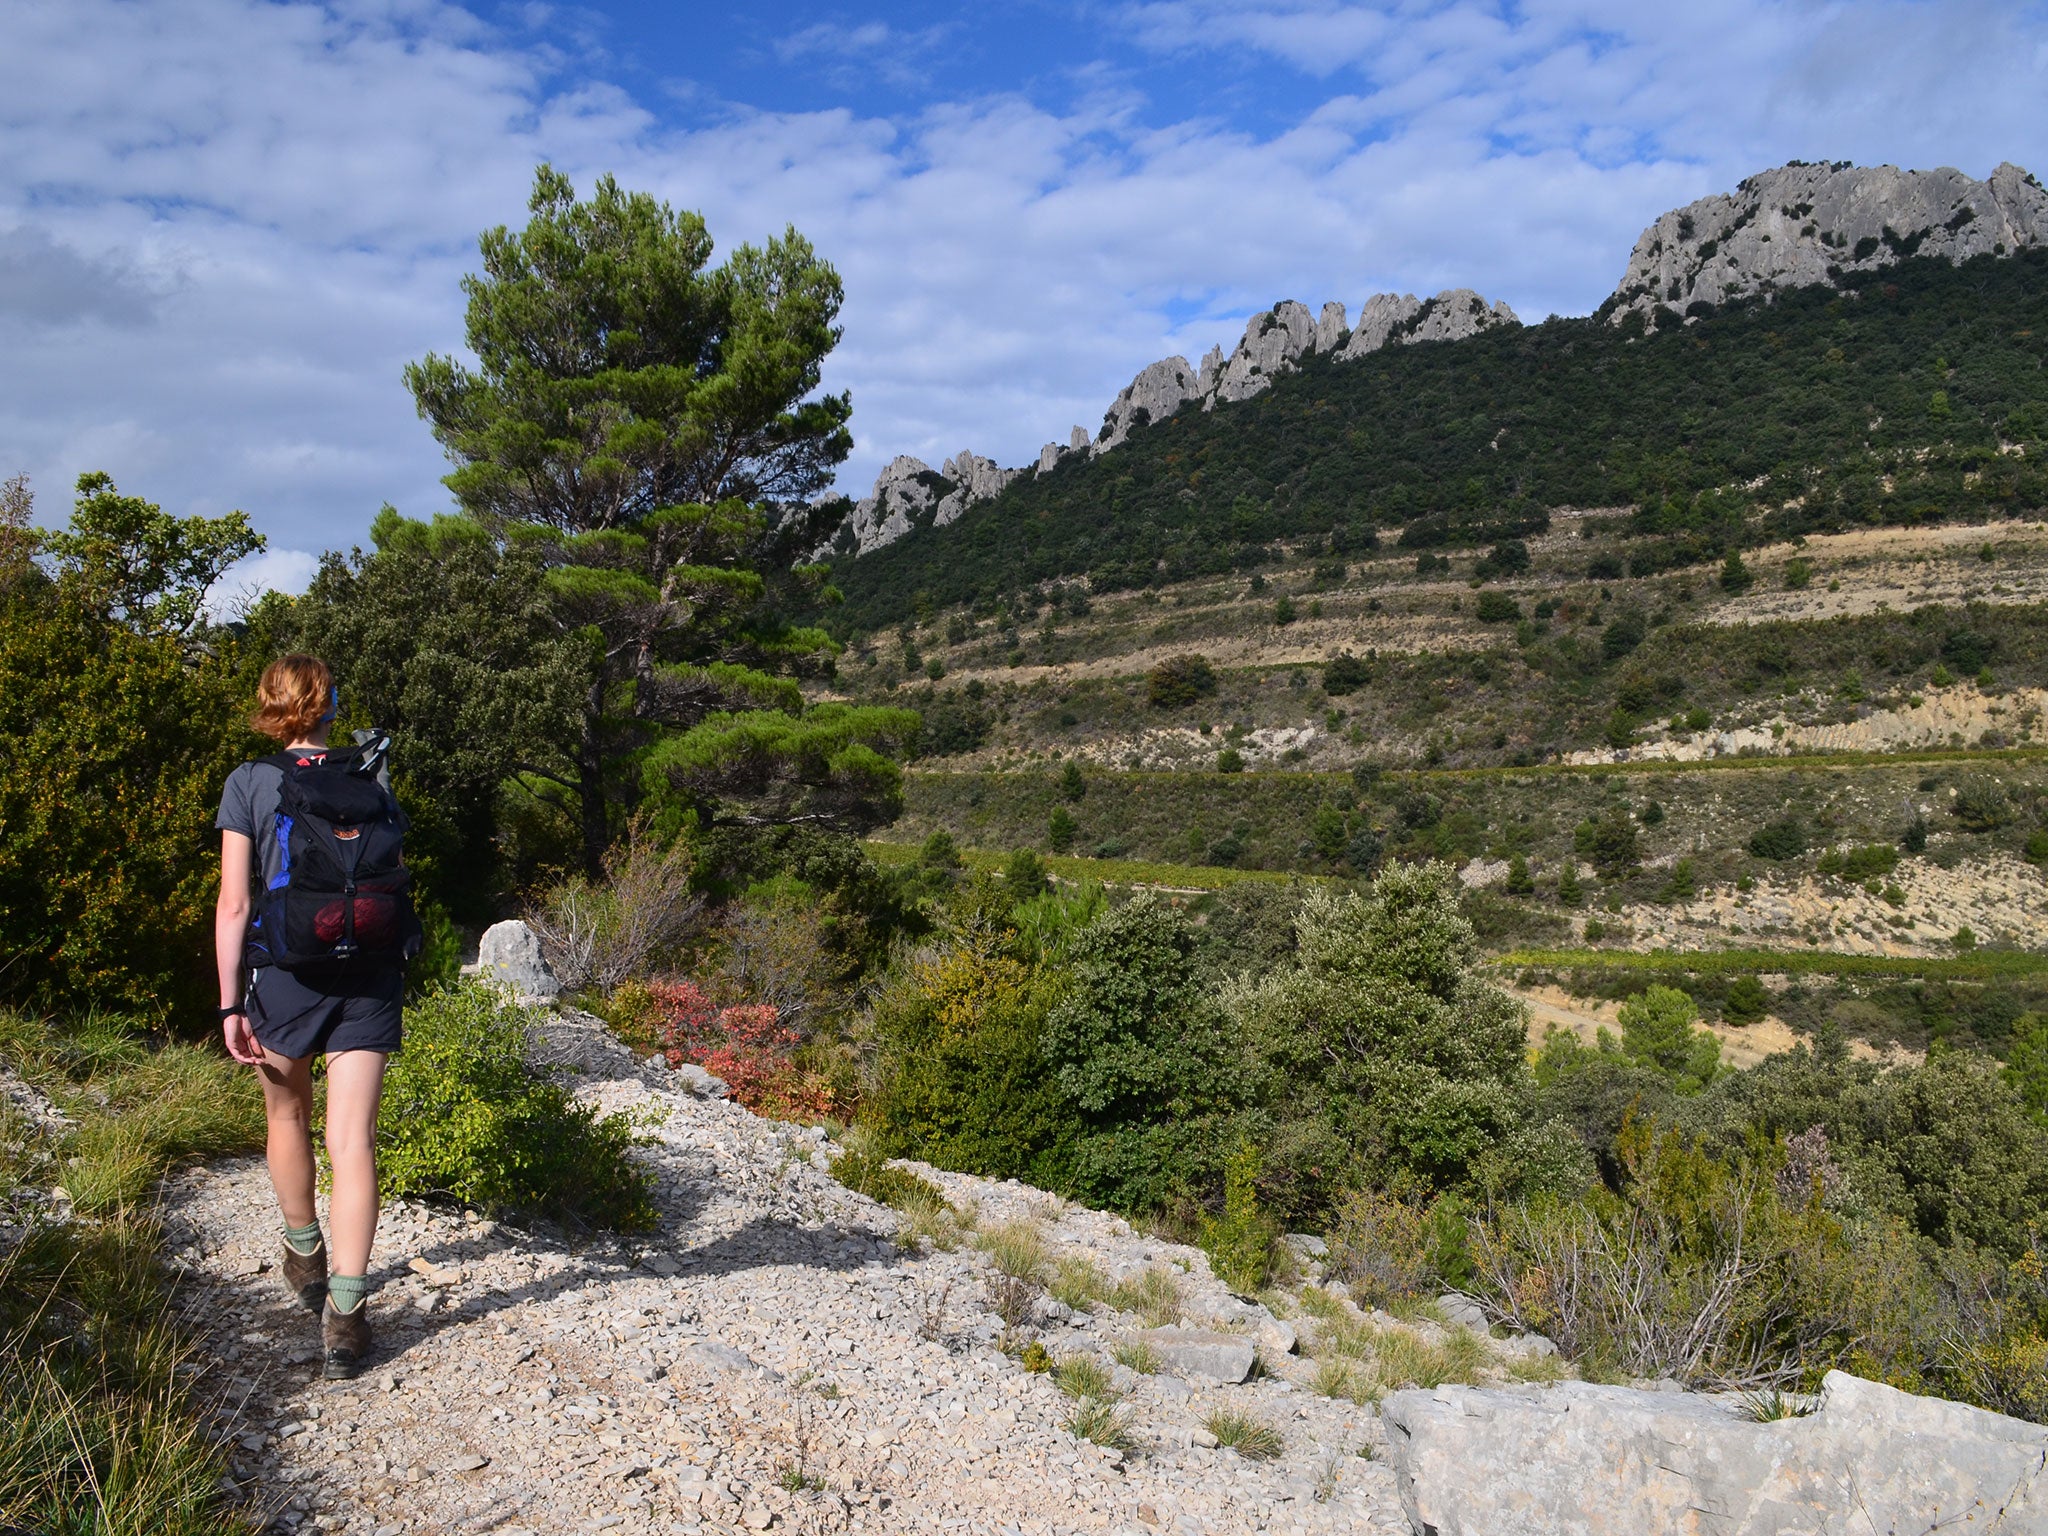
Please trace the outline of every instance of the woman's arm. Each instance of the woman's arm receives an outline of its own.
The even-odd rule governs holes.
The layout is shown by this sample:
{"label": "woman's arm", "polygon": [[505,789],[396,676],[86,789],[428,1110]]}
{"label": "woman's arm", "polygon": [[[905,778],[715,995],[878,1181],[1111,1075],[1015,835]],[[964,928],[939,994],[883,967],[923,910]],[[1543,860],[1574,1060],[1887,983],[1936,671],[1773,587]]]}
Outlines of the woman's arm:
{"label": "woman's arm", "polygon": [[[248,924],[252,842],[246,834],[226,830],[222,834],[222,871],[215,916],[216,958],[222,1008],[240,1009],[242,1002],[244,947]],[[223,1020],[224,1043],[231,1057],[244,1064],[259,1065],[265,1058],[251,1031],[246,1016],[238,1011]]]}

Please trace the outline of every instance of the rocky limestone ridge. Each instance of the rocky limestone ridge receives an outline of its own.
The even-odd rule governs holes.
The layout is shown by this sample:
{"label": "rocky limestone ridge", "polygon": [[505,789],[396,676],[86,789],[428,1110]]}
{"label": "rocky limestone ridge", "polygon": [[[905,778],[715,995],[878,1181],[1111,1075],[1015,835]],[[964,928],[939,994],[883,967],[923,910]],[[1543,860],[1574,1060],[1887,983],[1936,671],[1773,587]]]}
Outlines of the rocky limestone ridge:
{"label": "rocky limestone ridge", "polygon": [[1608,302],[1608,318],[1617,325],[1633,313],[1653,322],[1660,306],[1690,317],[1735,298],[1834,281],[1837,272],[1870,270],[1917,254],[1944,257],[1956,264],[1981,254],[1999,255],[2048,242],[2048,189],[2018,165],[2002,164],[1983,182],[1956,170],[1909,171],[1890,166],[1858,167],[1842,162],[1815,164],[1796,162],[1745,179],[1732,194],[1712,195],[1661,215],[1638,239],[1621,282]]}
{"label": "rocky limestone ridge", "polygon": [[1047,474],[1070,454],[1104,454],[1122,444],[1136,427],[1165,418],[1196,401],[1205,410],[1258,395],[1310,354],[1325,353],[1349,361],[1386,345],[1459,339],[1494,326],[1520,324],[1505,301],[1490,305],[1470,289],[1455,289],[1419,301],[1412,295],[1380,294],[1366,301],[1358,331],[1348,327],[1346,306],[1331,300],[1315,315],[1299,301],[1285,300],[1251,319],[1231,353],[1213,347],[1198,370],[1177,355],[1144,367],[1112,402],[1095,439],[1076,424],[1066,445],[1048,441],[1030,467],[1005,470],[984,456],[964,451],[937,471],[913,456],[897,456],[881,471],[869,495],[858,502],[826,552],[864,555],[920,527],[945,526],[1025,473]]}
{"label": "rocky limestone ridge", "polygon": [[1423,301],[1410,294],[1376,294],[1361,310],[1359,323],[1338,355],[1341,361],[1360,357],[1388,345],[1461,339],[1492,327],[1520,324],[1518,317],[1503,300],[1490,305],[1474,290],[1460,288],[1443,291]]}
{"label": "rocky limestone ridge", "polygon": [[[1710,196],[1664,214],[1638,238],[1622,280],[1602,310],[1614,324],[1638,313],[1653,324],[1660,307],[1692,317],[1730,299],[1834,280],[1838,272],[1874,269],[1919,253],[1955,261],[2048,244],[2048,191],[2026,170],[2006,162],[1981,182],[1949,167],[1930,171],[1797,162],[1744,179],[1733,194]],[[1143,368],[1113,401],[1095,438],[1076,425],[1066,445],[1049,441],[1026,469],[1005,470],[974,453],[963,453],[938,472],[908,455],[892,460],[829,547],[842,554],[867,554],[917,527],[947,524],[1024,473],[1048,474],[1073,453],[1106,453],[1125,442],[1132,431],[1198,401],[1205,410],[1256,396],[1313,353],[1349,362],[1390,345],[1460,339],[1519,320],[1510,307],[1460,287],[1427,298],[1382,292],[1366,300],[1355,327],[1347,327],[1345,305],[1332,300],[1315,316],[1300,302],[1288,299],[1251,318],[1232,352],[1213,347],[1196,369],[1183,357],[1165,358]]]}
{"label": "rocky limestone ridge", "polygon": [[866,554],[903,536],[914,528],[949,525],[974,504],[992,498],[1026,470],[1005,469],[983,456],[966,450],[946,460],[938,472],[914,456],[900,455],[883,468],[870,494],[857,503],[828,548],[839,553]]}

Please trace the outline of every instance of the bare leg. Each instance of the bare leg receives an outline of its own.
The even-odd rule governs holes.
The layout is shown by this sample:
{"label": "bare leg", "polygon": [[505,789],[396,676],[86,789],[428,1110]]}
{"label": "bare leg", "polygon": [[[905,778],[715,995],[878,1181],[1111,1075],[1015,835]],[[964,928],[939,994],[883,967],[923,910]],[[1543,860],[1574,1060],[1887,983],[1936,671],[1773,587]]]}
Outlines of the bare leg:
{"label": "bare leg", "polygon": [[310,1130],[311,1110],[310,1058],[292,1059],[264,1049],[265,1063],[256,1069],[263,1088],[267,1123],[266,1156],[271,1180],[286,1226],[305,1227],[316,1222],[315,1170]]}
{"label": "bare leg", "polygon": [[380,1209],[375,1158],[376,1126],[387,1054],[353,1049],[327,1057],[326,1143],[333,1174],[329,1239],[332,1273],[341,1277],[366,1275]]}

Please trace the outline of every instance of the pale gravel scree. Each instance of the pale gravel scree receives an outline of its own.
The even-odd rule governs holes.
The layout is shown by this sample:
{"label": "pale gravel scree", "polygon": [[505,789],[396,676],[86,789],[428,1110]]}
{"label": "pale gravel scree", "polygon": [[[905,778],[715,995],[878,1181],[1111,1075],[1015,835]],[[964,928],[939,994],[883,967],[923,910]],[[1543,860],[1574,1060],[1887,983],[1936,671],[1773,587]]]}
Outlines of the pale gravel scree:
{"label": "pale gravel scree", "polygon": [[[985,1226],[1035,1216],[1055,1253],[1090,1257],[1113,1281],[1155,1266],[1184,1270],[1183,1325],[1253,1341],[1274,1375],[1235,1386],[1112,1366],[1109,1346],[1144,1330],[1142,1319],[1106,1311],[1077,1316],[1041,1297],[1034,1332],[1056,1354],[1094,1352],[1125,1389],[1134,1443],[1126,1455],[1078,1441],[1062,1427],[1072,1402],[998,1350],[988,1260],[971,1246],[913,1257],[892,1244],[896,1215],[831,1180],[820,1133],[762,1120],[716,1096],[715,1080],[637,1060],[585,1014],[551,1017],[540,1053],[605,1109],[667,1114],[647,1155],[659,1178],[660,1229],[639,1239],[569,1242],[407,1202],[388,1208],[371,1264],[380,1352],[358,1382],[319,1382],[316,1332],[276,1278],[274,1216],[261,1161],[248,1158],[180,1172],[167,1184],[166,1207],[185,1317],[204,1332],[200,1379],[225,1394],[235,1477],[276,1529],[371,1533],[941,1529],[975,1533],[1407,1532],[1374,1411],[1308,1391],[1311,1362],[1284,1353],[1295,1328],[1223,1290],[1198,1251],[1138,1236],[1122,1221],[1020,1186],[921,1169]],[[1221,1407],[1247,1411],[1281,1431],[1285,1453],[1262,1464],[1207,1446],[1203,1419]]]}

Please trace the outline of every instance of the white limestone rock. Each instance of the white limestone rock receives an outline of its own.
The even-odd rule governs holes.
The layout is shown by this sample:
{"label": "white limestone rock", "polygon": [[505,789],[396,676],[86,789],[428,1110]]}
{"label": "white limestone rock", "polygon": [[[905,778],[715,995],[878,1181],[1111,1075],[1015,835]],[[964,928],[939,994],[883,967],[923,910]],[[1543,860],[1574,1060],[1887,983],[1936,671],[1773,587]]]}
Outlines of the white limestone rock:
{"label": "white limestone rock", "polygon": [[1347,314],[1345,305],[1339,301],[1332,300],[1325,303],[1318,318],[1310,350],[1317,353],[1328,353],[1338,346],[1347,332]]}
{"label": "white limestone rock", "polygon": [[941,496],[933,484],[931,467],[913,456],[899,454],[880,472],[869,495],[858,502],[832,543],[841,553],[866,554],[898,539],[925,521]]}
{"label": "white limestone rock", "polygon": [[1382,1405],[1390,1460],[1411,1527],[1441,1536],[1634,1536],[1645,1531],[1690,1536],[1785,1536],[1795,1533],[1918,1532],[1946,1529],[2048,1531],[2048,1428],[1833,1372],[1825,1378],[1822,1405],[1813,1415],[1760,1423],[1741,1416],[1736,1400],[1569,1382],[1550,1388],[1483,1389],[1457,1386],[1394,1393]]}
{"label": "white limestone rock", "polygon": [[1102,434],[1092,449],[1098,454],[1111,450],[1123,442],[1134,427],[1163,419],[1175,413],[1182,405],[1199,398],[1198,378],[1185,358],[1176,356],[1155,362],[1144,369],[1117,396],[1106,415]]}
{"label": "white limestone rock", "polygon": [[1687,315],[1694,304],[1712,306],[1755,294],[1834,281],[1832,272],[1867,270],[1896,262],[1909,254],[1939,256],[1958,263],[1978,255],[2007,253],[2048,242],[2048,189],[2022,168],[2003,163],[1983,182],[1952,168],[1913,172],[1890,166],[1860,167],[1841,163],[1791,164],[1744,179],[1734,193],[1709,196],[1664,214],[1641,234],[1611,301],[1610,320],[1617,324],[1636,312],[1650,320],[1659,305]]}
{"label": "white limestone rock", "polygon": [[1423,301],[1410,294],[1376,294],[1361,309],[1359,320],[1337,357],[1341,360],[1356,359],[1390,344],[1410,344],[1428,341],[1458,340],[1496,326],[1521,324],[1513,311],[1503,300],[1490,305],[1472,289],[1445,290]]}
{"label": "white limestone rock", "polygon": [[940,472],[942,478],[952,483],[952,488],[937,502],[932,521],[934,526],[947,526],[974,504],[994,497],[1024,471],[1004,469],[992,460],[968,451],[945,461]]}
{"label": "white limestone rock", "polygon": [[1169,1325],[1139,1332],[1133,1338],[1152,1349],[1165,1368],[1182,1377],[1194,1377],[1229,1385],[1241,1383],[1249,1377],[1257,1360],[1254,1340],[1244,1336]]}
{"label": "white limestone rock", "polygon": [[1253,317],[1228,361],[1222,365],[1211,399],[1233,403],[1263,392],[1278,377],[1294,370],[1299,358],[1314,348],[1317,324],[1305,305],[1288,299]]}
{"label": "white limestone rock", "polygon": [[508,987],[522,999],[552,1000],[561,993],[561,985],[548,966],[537,934],[523,921],[514,919],[498,923],[486,930],[481,938],[476,972],[481,979]]}

